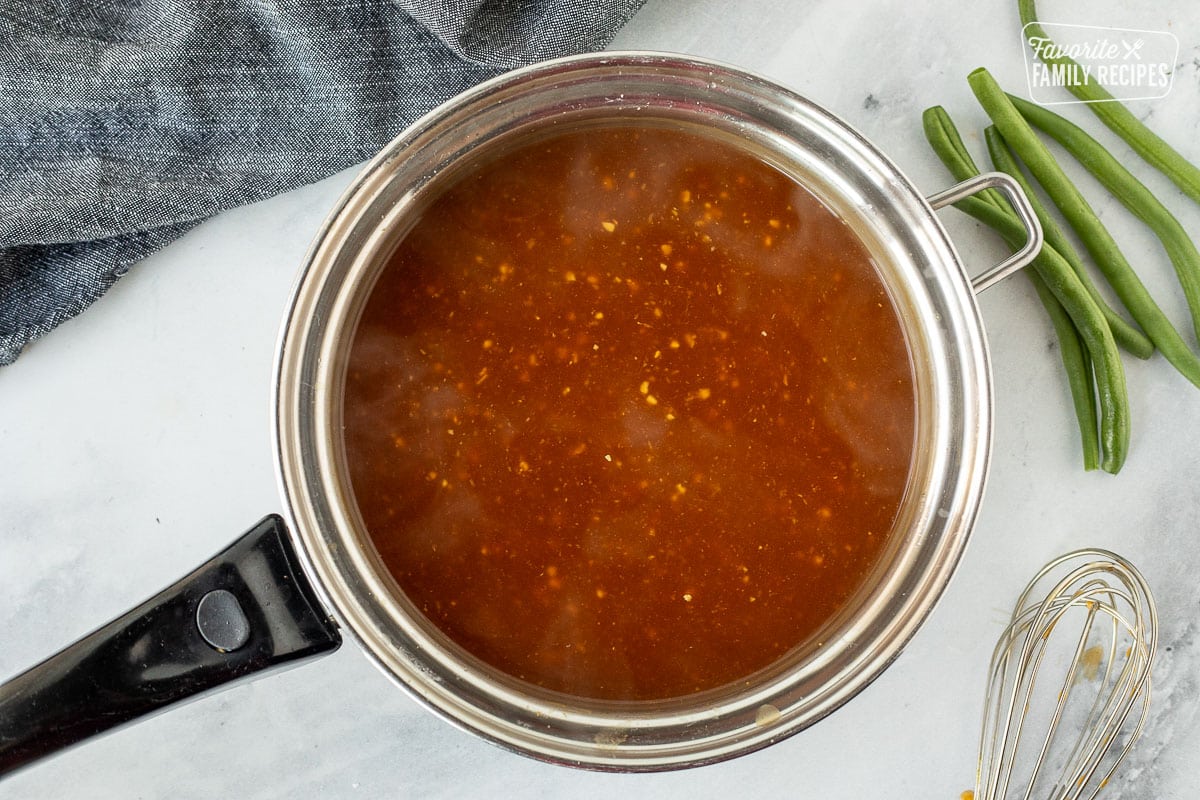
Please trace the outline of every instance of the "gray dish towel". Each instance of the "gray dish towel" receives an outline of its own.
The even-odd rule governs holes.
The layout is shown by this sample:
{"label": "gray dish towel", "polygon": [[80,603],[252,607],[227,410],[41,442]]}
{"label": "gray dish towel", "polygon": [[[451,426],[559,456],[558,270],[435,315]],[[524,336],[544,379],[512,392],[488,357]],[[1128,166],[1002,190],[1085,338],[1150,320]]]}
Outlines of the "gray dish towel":
{"label": "gray dish towel", "polygon": [[135,263],[215,213],[309,183],[369,158],[422,113],[474,84],[510,68],[556,56],[603,48],[643,0],[4,0],[0,5],[0,365],[13,362],[26,344],[87,307]]}

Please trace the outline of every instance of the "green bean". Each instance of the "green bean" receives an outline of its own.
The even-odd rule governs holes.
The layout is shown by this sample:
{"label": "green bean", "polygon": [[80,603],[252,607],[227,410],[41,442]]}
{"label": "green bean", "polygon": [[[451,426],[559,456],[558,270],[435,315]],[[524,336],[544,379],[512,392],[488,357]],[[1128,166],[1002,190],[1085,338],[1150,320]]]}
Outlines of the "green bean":
{"label": "green bean", "polygon": [[[1129,409],[1124,370],[1114,338],[1102,315],[1070,267],[1059,253],[1051,247],[1045,245],[1031,264],[1070,316],[1095,365],[1095,380],[1100,409],[1099,423],[1102,457],[1101,468],[1113,474],[1119,471],[1126,458],[1129,442]],[[984,202],[970,203],[974,198],[967,198],[954,205],[993,228],[1013,247],[1021,247],[1027,235],[1023,226],[1017,219]],[[1073,386],[1078,378],[1072,377]]]}
{"label": "green bean", "polygon": [[1153,231],[1162,244],[1175,269],[1189,308],[1197,337],[1200,341],[1200,253],[1183,227],[1157,197],[1098,142],[1077,126],[1049,110],[1010,95],[1010,100],[1028,122],[1054,139],[1107,188],[1120,202]]}
{"label": "green bean", "polygon": [[[1173,181],[1181,190],[1195,201],[1200,204],[1200,170],[1149,129],[1122,103],[1118,101],[1100,84],[1090,81],[1083,84],[1070,84],[1066,87],[1078,98],[1088,104],[1089,109],[1108,127],[1123,139],[1144,159]],[[1018,11],[1028,39],[1030,35],[1052,41],[1037,20],[1035,0],[1018,0]],[[1072,59],[1066,56],[1051,58],[1039,54],[1040,59],[1049,64],[1068,66],[1077,65]]]}
{"label": "green bean", "polygon": [[[1060,339],[1060,351],[1067,373],[1084,447],[1084,467],[1091,470],[1095,465],[1094,448],[1089,443],[1097,438],[1096,429],[1099,424],[1103,469],[1112,473],[1119,471],[1127,455],[1129,439],[1129,411],[1124,372],[1112,333],[1099,309],[1070,267],[1052,247],[1044,246],[1032,265],[1042,284],[1052,292],[1056,304],[1047,304],[1043,293],[1039,291]],[[923,116],[924,130],[931,146],[956,179],[964,180],[978,172],[947,113],[939,107],[927,110]],[[1014,248],[1023,244],[1026,232],[1012,210],[1001,201],[989,202],[977,196],[964,199],[954,205],[997,230]],[[1084,355],[1060,330],[1061,316],[1055,314],[1055,305],[1068,314],[1086,348],[1086,353],[1097,366],[1094,372]],[[1099,393],[1100,417],[1097,421],[1094,396]]]}
{"label": "green bean", "polygon": [[1097,410],[1095,384],[1095,377],[1090,356],[1073,321],[1038,272],[1034,270],[1027,273],[1051,321],[1060,344],[1060,355],[1068,380],[1075,412],[1079,425],[1085,470],[1091,471],[1099,466],[1099,440],[1097,430]]}
{"label": "green bean", "polygon": [[985,141],[995,168],[1012,176],[1022,187],[1042,226],[1045,240],[1067,261],[1103,314],[1118,344],[1135,356],[1142,359],[1150,358],[1154,351],[1154,344],[1138,329],[1129,323],[1107,304],[1092,281],[1083,262],[1075,248],[1040,200],[995,126],[989,126],[985,131]]}
{"label": "green bean", "polygon": [[[942,106],[933,106],[923,111],[922,122],[926,137],[956,180],[963,181],[978,175],[981,171],[975,163],[962,140],[952,119]],[[1010,212],[1010,207],[996,189],[987,189],[975,195],[1003,211]]]}
{"label": "green bean", "polygon": [[1150,295],[1110,235],[1091,208],[986,69],[980,68],[970,74],[968,80],[977,98],[1007,143],[1035,177],[1081,238],[1086,248],[1135,320],[1168,361],[1193,384],[1200,387],[1200,360],[1188,347]]}

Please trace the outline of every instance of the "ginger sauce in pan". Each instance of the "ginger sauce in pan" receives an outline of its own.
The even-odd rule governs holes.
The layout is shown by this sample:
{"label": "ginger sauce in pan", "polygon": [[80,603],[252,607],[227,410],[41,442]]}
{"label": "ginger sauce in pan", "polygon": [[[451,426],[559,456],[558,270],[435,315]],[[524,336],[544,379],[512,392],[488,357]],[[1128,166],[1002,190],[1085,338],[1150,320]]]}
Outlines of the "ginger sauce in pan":
{"label": "ginger sauce in pan", "polygon": [[812,637],[863,583],[883,550],[905,490],[914,445],[913,373],[900,322],[866,251],[849,227],[792,179],[732,145],[681,130],[616,125],[555,134],[474,166],[438,197],[400,243],[372,292],[353,341],[345,392],[345,443],[354,496],[378,553],[407,597],[450,639],[494,668],[541,687],[591,699],[645,700],[680,696],[746,679]]}

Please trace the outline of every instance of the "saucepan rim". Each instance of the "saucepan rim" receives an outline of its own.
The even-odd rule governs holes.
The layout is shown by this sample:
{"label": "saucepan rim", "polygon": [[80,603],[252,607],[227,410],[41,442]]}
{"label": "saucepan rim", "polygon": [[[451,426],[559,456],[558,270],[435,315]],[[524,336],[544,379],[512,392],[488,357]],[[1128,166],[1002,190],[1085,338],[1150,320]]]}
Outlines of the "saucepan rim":
{"label": "saucepan rim", "polygon": [[[761,748],[817,722],[862,690],[894,660],[940,598],[962,554],[981,502],[991,446],[992,388],[986,339],[970,280],[945,229],[915,185],[869,140],[816,104],[753,73],[717,62],[669,53],[615,52],[555,59],[500,76],[467,92],[419,120],[369,163],[344,194],[313,244],[282,325],[274,386],[274,445],[285,514],[306,572],[336,616],[387,676],[451,722],[513,751],[547,761],[604,770],[653,771],[709,763]],[[794,174],[854,227],[878,261],[888,258],[885,280],[903,319],[918,380],[919,452],[903,509],[906,542],[891,549],[876,581],[822,645],[780,669],[761,674],[753,686],[653,704],[598,703],[536,690],[488,668],[449,644],[404,600],[365,538],[346,476],[340,440],[341,392],[348,341],[385,249],[413,207],[446,170],[489,142],[535,125],[560,124],[598,114],[601,106],[632,117],[710,125],[722,135],[747,138],[753,149]]]}

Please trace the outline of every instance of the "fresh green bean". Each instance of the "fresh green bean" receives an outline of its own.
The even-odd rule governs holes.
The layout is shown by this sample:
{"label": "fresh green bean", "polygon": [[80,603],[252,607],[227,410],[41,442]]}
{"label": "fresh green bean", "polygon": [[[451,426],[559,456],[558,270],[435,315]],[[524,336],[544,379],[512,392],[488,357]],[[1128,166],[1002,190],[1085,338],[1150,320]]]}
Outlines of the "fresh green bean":
{"label": "fresh green bean", "polygon": [[[952,119],[942,106],[933,106],[923,111],[922,122],[926,137],[955,179],[961,182],[978,175],[982,172],[975,163],[962,140]],[[996,189],[987,189],[975,195],[1003,211],[1010,212],[1011,208]]]}
{"label": "fresh green bean", "polygon": [[[1099,459],[1099,442],[1097,432],[1096,393],[1091,362],[1079,346],[1079,336],[1062,306],[1037,273],[1037,265],[1030,270],[1026,270],[1054,326],[1074,408],[1084,452],[1084,470],[1096,469]],[[957,181],[965,180],[979,174],[979,170],[946,109],[936,106],[925,110],[922,119],[926,139]],[[996,190],[985,190],[975,196],[1015,221],[1014,211]],[[1063,330],[1061,324],[1066,317],[1068,330]]]}
{"label": "fresh green bean", "polygon": [[1110,235],[1091,208],[986,69],[980,68],[970,74],[968,80],[977,98],[1009,146],[1028,168],[1079,235],[1087,249],[1135,320],[1168,361],[1193,384],[1200,387],[1200,360],[1188,347],[1150,295]]}
{"label": "fresh green bean", "polygon": [[985,131],[985,141],[995,168],[1010,175],[1020,184],[1042,225],[1045,241],[1055,248],[1071,267],[1103,314],[1118,344],[1135,356],[1142,359],[1150,358],[1154,351],[1154,344],[1137,328],[1129,323],[1107,304],[1091,279],[1083,262],[1075,248],[1040,200],[995,126],[989,126]]}
{"label": "fresh green bean", "polygon": [[[1200,170],[1149,129],[1122,103],[1118,101],[1100,84],[1090,81],[1083,84],[1070,84],[1066,87],[1078,98],[1086,102],[1090,110],[1107,126],[1123,139],[1143,158],[1173,181],[1179,188],[1196,202],[1200,204]],[[1038,21],[1035,0],[1018,0],[1018,9],[1027,40],[1030,35],[1052,41]],[[1068,66],[1077,65],[1071,58],[1064,56],[1054,58],[1039,54],[1040,59],[1049,64]]]}
{"label": "fresh green bean", "polygon": [[1096,470],[1100,461],[1095,382],[1095,377],[1090,356],[1071,318],[1037,271],[1032,269],[1027,274],[1052,323],[1060,345],[1060,355],[1068,380],[1075,412],[1079,425],[1085,470]]}
{"label": "fresh green bean", "polygon": [[[1060,340],[1060,352],[1066,368],[1084,446],[1085,469],[1095,466],[1094,450],[1088,442],[1097,438],[1096,430],[1099,425],[1103,469],[1112,473],[1119,471],[1127,455],[1129,438],[1129,412],[1124,372],[1112,333],[1099,309],[1070,267],[1054,249],[1045,245],[1031,266],[1057,302],[1046,306]],[[956,179],[963,180],[979,173],[948,115],[940,106],[927,110],[923,116],[924,130],[931,146]],[[989,202],[976,195],[955,203],[957,207],[994,228],[1014,247],[1023,244],[1026,232],[1012,210],[1000,200]],[[1085,355],[1060,332],[1061,318],[1055,316],[1055,304],[1068,314],[1084,343],[1087,355],[1098,365],[1094,373]],[[1094,396],[1099,393],[1100,415],[1097,421]],[[1045,305],[1047,299],[1038,291]]]}
{"label": "fresh green bean", "polygon": [[1054,139],[1094,176],[1128,209],[1151,229],[1159,239],[1173,264],[1190,310],[1197,339],[1200,340],[1200,253],[1183,227],[1155,195],[1098,142],[1077,126],[1051,111],[1019,98],[1009,95],[1011,102],[1028,122]]}
{"label": "fresh green bean", "polygon": [[[1070,267],[1058,252],[1051,247],[1045,245],[1031,264],[1070,316],[1096,366],[1095,379],[1100,408],[1099,423],[1103,470],[1114,474],[1119,471],[1126,458],[1129,442],[1129,409],[1124,370],[1114,338],[1102,315]],[[969,197],[954,205],[993,228],[1013,247],[1021,247],[1027,235],[1023,225],[1015,218],[982,201]]]}

